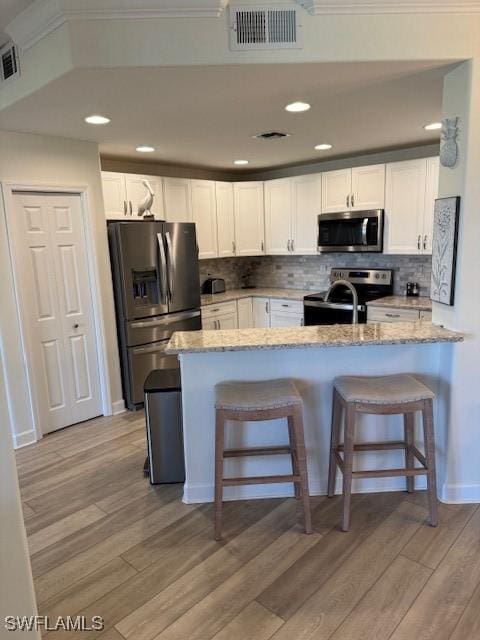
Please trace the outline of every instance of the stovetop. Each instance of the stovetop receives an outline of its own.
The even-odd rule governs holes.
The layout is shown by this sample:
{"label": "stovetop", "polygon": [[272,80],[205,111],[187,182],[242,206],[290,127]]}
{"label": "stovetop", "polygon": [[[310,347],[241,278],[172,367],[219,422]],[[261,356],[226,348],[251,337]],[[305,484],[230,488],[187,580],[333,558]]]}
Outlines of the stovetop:
{"label": "stovetop", "polygon": [[[355,288],[357,292],[359,305],[363,305],[367,302],[393,294],[393,275],[391,270],[378,270],[338,269],[334,268],[331,272],[330,279],[332,283],[337,280],[344,279],[351,283]],[[335,303],[352,304],[352,292],[345,286],[338,285],[332,292],[329,298],[329,302]],[[306,295],[304,300],[324,302],[327,291]]]}

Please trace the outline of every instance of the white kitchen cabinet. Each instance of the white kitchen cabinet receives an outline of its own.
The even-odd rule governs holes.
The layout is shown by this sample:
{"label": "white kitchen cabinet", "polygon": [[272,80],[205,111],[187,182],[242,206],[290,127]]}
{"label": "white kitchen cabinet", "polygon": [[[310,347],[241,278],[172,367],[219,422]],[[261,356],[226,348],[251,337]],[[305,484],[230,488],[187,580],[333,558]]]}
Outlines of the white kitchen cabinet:
{"label": "white kitchen cabinet", "polygon": [[439,157],[431,157],[426,160],[426,180],[425,201],[424,222],[423,227],[422,250],[424,254],[432,254],[432,246],[434,219],[434,213],[435,201],[438,197],[439,175]]}
{"label": "white kitchen cabinet", "polygon": [[124,219],[128,214],[128,208],[125,185],[125,177],[123,173],[109,172],[101,172],[103,195],[105,213],[106,219]]}
{"label": "white kitchen cabinet", "polygon": [[286,299],[271,299],[270,304],[270,327],[277,327],[303,326],[304,322],[303,303],[300,301],[294,301]]}
{"label": "white kitchen cabinet", "polygon": [[235,313],[231,313],[218,316],[218,328],[223,330],[234,329],[238,329],[238,319],[236,311]]}
{"label": "white kitchen cabinet", "polygon": [[238,328],[237,305],[236,300],[224,303],[214,304],[202,307],[201,311],[202,319],[202,329],[207,330],[232,329]]}
{"label": "white kitchen cabinet", "polygon": [[322,173],[322,213],[327,213],[342,212],[348,210],[349,206],[349,201],[351,190],[351,169],[339,170]]}
{"label": "white kitchen cabinet", "polygon": [[264,209],[263,182],[253,181],[247,182],[234,183],[234,206],[236,256],[241,256],[264,255]]}
{"label": "white kitchen cabinet", "polygon": [[265,181],[265,246],[267,255],[283,255],[291,253],[292,239],[292,182],[290,178]]}
{"label": "white kitchen cabinet", "polygon": [[418,254],[423,252],[423,236],[425,212],[426,182],[426,175],[427,163],[425,159],[388,163],[386,173],[386,194],[384,244],[384,253],[393,254]]}
{"label": "white kitchen cabinet", "polygon": [[311,174],[291,178],[292,190],[292,253],[299,255],[317,254],[317,220],[318,216],[321,212],[322,180],[321,174]]}
{"label": "white kitchen cabinet", "polygon": [[164,204],[166,220],[169,222],[192,222],[191,184],[189,179],[175,178],[163,178],[164,196]]}
{"label": "white kitchen cabinet", "polygon": [[419,311],[415,309],[409,309],[403,308],[368,305],[367,310],[367,318],[368,322],[404,322],[419,320]]}
{"label": "white kitchen cabinet", "polygon": [[229,257],[235,255],[235,229],[233,184],[226,182],[215,182],[216,200],[217,224],[217,231],[218,257]]}
{"label": "white kitchen cabinet", "polygon": [[191,180],[192,219],[196,226],[197,243],[199,248],[198,259],[214,258],[218,256],[217,237],[216,193],[215,188],[215,182],[206,180]]}
{"label": "white kitchen cabinet", "polygon": [[253,326],[256,328],[266,328],[270,327],[270,302],[269,298],[259,298],[253,298]]}
{"label": "white kitchen cabinet", "polygon": [[350,206],[351,210],[356,211],[384,209],[385,205],[385,164],[378,164],[367,166],[352,168],[352,184]]}
{"label": "white kitchen cabinet", "polygon": [[211,317],[204,318],[203,313],[202,314],[202,330],[217,330],[218,328],[218,319],[216,318],[209,318]]}
{"label": "white kitchen cabinet", "polygon": [[238,322],[238,329],[245,329],[254,327],[253,312],[253,305],[252,298],[242,298],[237,300]]}
{"label": "white kitchen cabinet", "polygon": [[148,192],[143,182],[147,181],[150,185],[154,194],[151,212],[157,220],[161,220],[165,219],[163,199],[163,188],[162,179],[157,176],[129,174],[125,174],[125,180],[126,198],[128,206],[128,211],[131,216],[138,219],[138,208],[140,204],[148,194]]}
{"label": "white kitchen cabinet", "polygon": [[353,210],[383,209],[385,205],[385,164],[379,164],[322,173],[322,213],[332,213]]}

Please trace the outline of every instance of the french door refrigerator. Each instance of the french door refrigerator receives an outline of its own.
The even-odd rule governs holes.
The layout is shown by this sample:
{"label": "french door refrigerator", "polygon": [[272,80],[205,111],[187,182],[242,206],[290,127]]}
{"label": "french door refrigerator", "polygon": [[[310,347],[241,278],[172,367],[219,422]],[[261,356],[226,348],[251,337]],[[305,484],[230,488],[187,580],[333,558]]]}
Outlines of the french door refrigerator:
{"label": "french door refrigerator", "polygon": [[173,332],[201,329],[199,273],[195,224],[140,220],[136,221],[113,221],[108,223],[108,233],[115,299],[124,396],[129,409],[142,408],[144,401],[143,387],[146,378],[152,370],[178,368],[178,357],[165,354],[165,348]]}

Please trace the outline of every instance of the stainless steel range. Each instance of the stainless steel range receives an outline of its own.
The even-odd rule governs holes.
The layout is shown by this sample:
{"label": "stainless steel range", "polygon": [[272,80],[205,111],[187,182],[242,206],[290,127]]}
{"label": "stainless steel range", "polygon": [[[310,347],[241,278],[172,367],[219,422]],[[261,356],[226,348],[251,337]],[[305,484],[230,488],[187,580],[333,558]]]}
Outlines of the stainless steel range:
{"label": "stainless steel range", "polygon": [[[311,294],[304,297],[304,321],[306,326],[340,324],[349,324],[356,320],[360,323],[365,323],[367,318],[367,302],[386,296],[393,295],[393,272],[389,270],[357,269],[343,268],[333,268],[330,275],[331,286],[328,291],[315,294]],[[356,305],[357,314],[353,313]]]}

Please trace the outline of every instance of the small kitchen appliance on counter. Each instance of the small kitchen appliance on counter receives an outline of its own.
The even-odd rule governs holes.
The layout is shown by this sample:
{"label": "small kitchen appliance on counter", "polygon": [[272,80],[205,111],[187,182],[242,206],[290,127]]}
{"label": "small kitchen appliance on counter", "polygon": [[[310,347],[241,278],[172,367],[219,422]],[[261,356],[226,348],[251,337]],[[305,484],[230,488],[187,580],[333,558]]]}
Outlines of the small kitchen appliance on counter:
{"label": "small kitchen appliance on counter", "polygon": [[211,294],[222,293],[226,291],[225,280],[222,278],[218,278],[212,277],[205,280],[202,285],[202,294]]}
{"label": "small kitchen appliance on counter", "polygon": [[420,290],[419,285],[417,282],[407,282],[406,289],[406,296],[409,297],[419,297]]}
{"label": "small kitchen appliance on counter", "polygon": [[[366,323],[367,317],[367,302],[393,294],[393,274],[392,270],[352,269],[344,268],[340,269],[332,268],[329,281],[333,283],[339,280],[348,281],[355,289],[358,296],[358,323]],[[304,320],[306,326],[319,325],[348,324],[352,323],[353,313],[353,299],[352,292],[346,286],[340,284],[333,290],[329,299],[325,302],[326,292],[304,296]]]}

